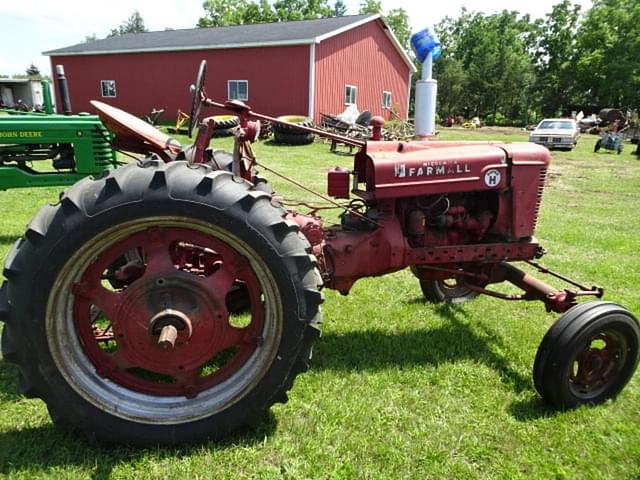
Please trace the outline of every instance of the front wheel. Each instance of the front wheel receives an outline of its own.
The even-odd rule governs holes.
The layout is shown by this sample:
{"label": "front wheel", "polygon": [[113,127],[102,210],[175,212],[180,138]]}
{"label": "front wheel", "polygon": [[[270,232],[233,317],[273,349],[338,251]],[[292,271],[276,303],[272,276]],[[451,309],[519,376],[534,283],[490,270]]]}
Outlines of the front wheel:
{"label": "front wheel", "polygon": [[548,331],[538,349],[534,364],[534,381],[536,389],[545,401],[556,408],[561,409],[573,408],[583,404],[598,404],[616,396],[624,387],[633,375],[639,360],[640,328],[636,319],[624,308],[613,303],[600,301],[592,301],[575,306],[560,317]]}
{"label": "front wheel", "polygon": [[221,437],[245,425],[253,425],[274,402],[284,402],[297,374],[306,369],[320,316],[320,278],[297,227],[284,220],[285,212],[265,193],[229,173],[186,163],[148,161],[123,167],[98,180],[85,179],[66,192],[58,206],[44,208],[32,221],[24,238],[16,244],[5,265],[6,282],[0,291],[0,315],[6,323],[2,337],[3,356],[19,366],[22,393],[44,399],[55,422],[83,431],[89,437],[104,441],[142,445],[169,445]]}
{"label": "front wheel", "polygon": [[420,280],[420,286],[424,296],[427,300],[433,303],[439,303],[443,302],[451,304],[461,304],[472,300],[480,294],[472,290],[456,279],[448,279],[446,280]]}

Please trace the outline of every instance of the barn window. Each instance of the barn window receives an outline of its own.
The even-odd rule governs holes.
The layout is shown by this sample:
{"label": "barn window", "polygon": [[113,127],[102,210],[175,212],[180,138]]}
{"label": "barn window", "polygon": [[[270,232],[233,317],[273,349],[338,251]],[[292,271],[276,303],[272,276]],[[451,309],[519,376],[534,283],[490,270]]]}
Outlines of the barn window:
{"label": "barn window", "polygon": [[101,91],[102,97],[115,98],[116,96],[116,84],[115,80],[101,80]]}
{"label": "barn window", "polygon": [[390,109],[392,105],[392,93],[388,91],[383,91],[382,102],[382,107],[385,108]]}
{"label": "barn window", "polygon": [[348,105],[354,105],[356,104],[357,92],[357,86],[347,85],[345,87],[345,104]]}
{"label": "barn window", "polygon": [[237,100],[248,101],[248,80],[228,80],[228,100]]}

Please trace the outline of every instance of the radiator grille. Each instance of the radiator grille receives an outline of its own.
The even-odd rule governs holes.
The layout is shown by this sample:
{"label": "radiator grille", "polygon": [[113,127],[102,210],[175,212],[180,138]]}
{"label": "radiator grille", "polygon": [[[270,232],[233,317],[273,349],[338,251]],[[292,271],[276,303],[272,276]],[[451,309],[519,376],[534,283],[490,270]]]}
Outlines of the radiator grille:
{"label": "radiator grille", "polygon": [[538,219],[543,193],[545,186],[547,172],[547,168],[541,168],[539,174],[538,185],[538,189],[536,202],[536,206],[534,218],[534,228],[536,227]]}

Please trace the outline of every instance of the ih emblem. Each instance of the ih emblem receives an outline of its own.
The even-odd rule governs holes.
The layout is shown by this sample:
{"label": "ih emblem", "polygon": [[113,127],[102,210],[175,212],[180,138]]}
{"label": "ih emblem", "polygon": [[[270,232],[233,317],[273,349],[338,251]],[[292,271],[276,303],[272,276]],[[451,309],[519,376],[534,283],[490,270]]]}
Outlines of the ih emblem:
{"label": "ih emblem", "polygon": [[501,174],[499,170],[493,169],[486,172],[484,178],[485,184],[489,187],[495,187],[500,184],[501,178]]}

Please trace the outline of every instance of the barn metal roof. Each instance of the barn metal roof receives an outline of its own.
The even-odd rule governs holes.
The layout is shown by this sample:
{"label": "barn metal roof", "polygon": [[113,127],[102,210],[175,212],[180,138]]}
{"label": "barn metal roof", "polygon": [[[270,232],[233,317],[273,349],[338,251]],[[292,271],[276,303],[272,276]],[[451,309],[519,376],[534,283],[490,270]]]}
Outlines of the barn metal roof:
{"label": "barn metal roof", "polygon": [[309,20],[206,28],[199,28],[126,34],[78,44],[58,49],[43,52],[44,55],[54,56],[73,55],[85,55],[162,51],[239,48],[318,43],[325,39],[378,18],[378,14],[369,14]]}

